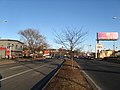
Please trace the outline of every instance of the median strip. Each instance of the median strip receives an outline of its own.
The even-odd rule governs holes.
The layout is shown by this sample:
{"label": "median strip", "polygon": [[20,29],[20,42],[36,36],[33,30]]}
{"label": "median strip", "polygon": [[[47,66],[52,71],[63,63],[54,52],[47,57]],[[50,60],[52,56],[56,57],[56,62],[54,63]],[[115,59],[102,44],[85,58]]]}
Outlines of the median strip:
{"label": "median strip", "polygon": [[51,80],[50,81],[46,86],[45,88],[44,86],[44,90],[93,90],[93,89],[92,87],[84,76],[83,74],[80,70],[76,62],[74,60],[73,63],[73,68],[71,64],[72,64],[72,60],[66,60],[62,66],[59,71],[53,79]]}

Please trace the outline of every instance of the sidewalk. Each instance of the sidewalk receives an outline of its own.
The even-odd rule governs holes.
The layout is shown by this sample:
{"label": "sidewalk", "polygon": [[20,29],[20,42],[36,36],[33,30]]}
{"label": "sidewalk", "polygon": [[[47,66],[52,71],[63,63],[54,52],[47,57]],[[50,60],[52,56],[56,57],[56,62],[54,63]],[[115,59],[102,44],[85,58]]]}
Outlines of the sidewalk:
{"label": "sidewalk", "polygon": [[13,60],[3,59],[5,60],[0,60],[0,65],[6,64],[17,63]]}
{"label": "sidewalk", "polygon": [[16,62],[23,61],[23,62],[26,61],[30,61],[35,60],[35,61],[44,59],[42,58],[34,58],[36,59],[28,58],[30,59],[26,58],[19,58],[15,60],[7,59],[3,59],[1,60],[0,58],[0,65],[7,64],[18,63]]}
{"label": "sidewalk", "polygon": [[70,60],[66,60],[62,67],[61,68],[58,72],[56,76],[50,81],[44,89],[45,90],[93,90],[93,89],[88,82],[81,71],[80,70],[77,63],[74,61],[73,64],[74,67],[71,67],[72,61]]}

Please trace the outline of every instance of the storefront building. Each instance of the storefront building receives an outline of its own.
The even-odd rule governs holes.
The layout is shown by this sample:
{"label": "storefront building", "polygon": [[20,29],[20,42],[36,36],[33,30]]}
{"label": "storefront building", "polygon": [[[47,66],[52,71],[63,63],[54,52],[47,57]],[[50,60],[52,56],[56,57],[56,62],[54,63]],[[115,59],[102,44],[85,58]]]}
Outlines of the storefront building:
{"label": "storefront building", "polygon": [[0,58],[6,58],[19,57],[22,55],[23,47],[24,43],[21,42],[17,40],[5,39],[0,39]]}

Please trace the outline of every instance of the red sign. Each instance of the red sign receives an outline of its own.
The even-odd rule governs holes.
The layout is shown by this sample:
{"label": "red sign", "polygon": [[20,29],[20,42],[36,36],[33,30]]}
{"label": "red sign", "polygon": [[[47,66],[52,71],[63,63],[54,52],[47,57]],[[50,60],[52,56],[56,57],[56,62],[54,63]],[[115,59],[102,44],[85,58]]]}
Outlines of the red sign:
{"label": "red sign", "polygon": [[0,50],[6,50],[6,47],[0,46]]}
{"label": "red sign", "polygon": [[97,35],[97,40],[118,40],[118,32],[98,32]]}
{"label": "red sign", "polygon": [[6,51],[6,55],[9,56],[10,56],[10,49],[7,49]]}
{"label": "red sign", "polygon": [[44,53],[44,55],[49,55],[51,53],[47,50],[45,50]]}

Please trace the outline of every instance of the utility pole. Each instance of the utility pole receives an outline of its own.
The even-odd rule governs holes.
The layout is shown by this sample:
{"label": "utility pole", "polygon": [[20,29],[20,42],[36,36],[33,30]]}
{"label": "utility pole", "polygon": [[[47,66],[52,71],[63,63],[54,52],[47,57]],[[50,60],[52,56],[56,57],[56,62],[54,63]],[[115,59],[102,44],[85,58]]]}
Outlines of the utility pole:
{"label": "utility pole", "polygon": [[[116,46],[115,45],[115,40],[113,43],[113,48],[114,56],[115,58],[115,50]],[[120,16],[116,16],[112,17],[112,19],[116,19],[120,20]]]}

